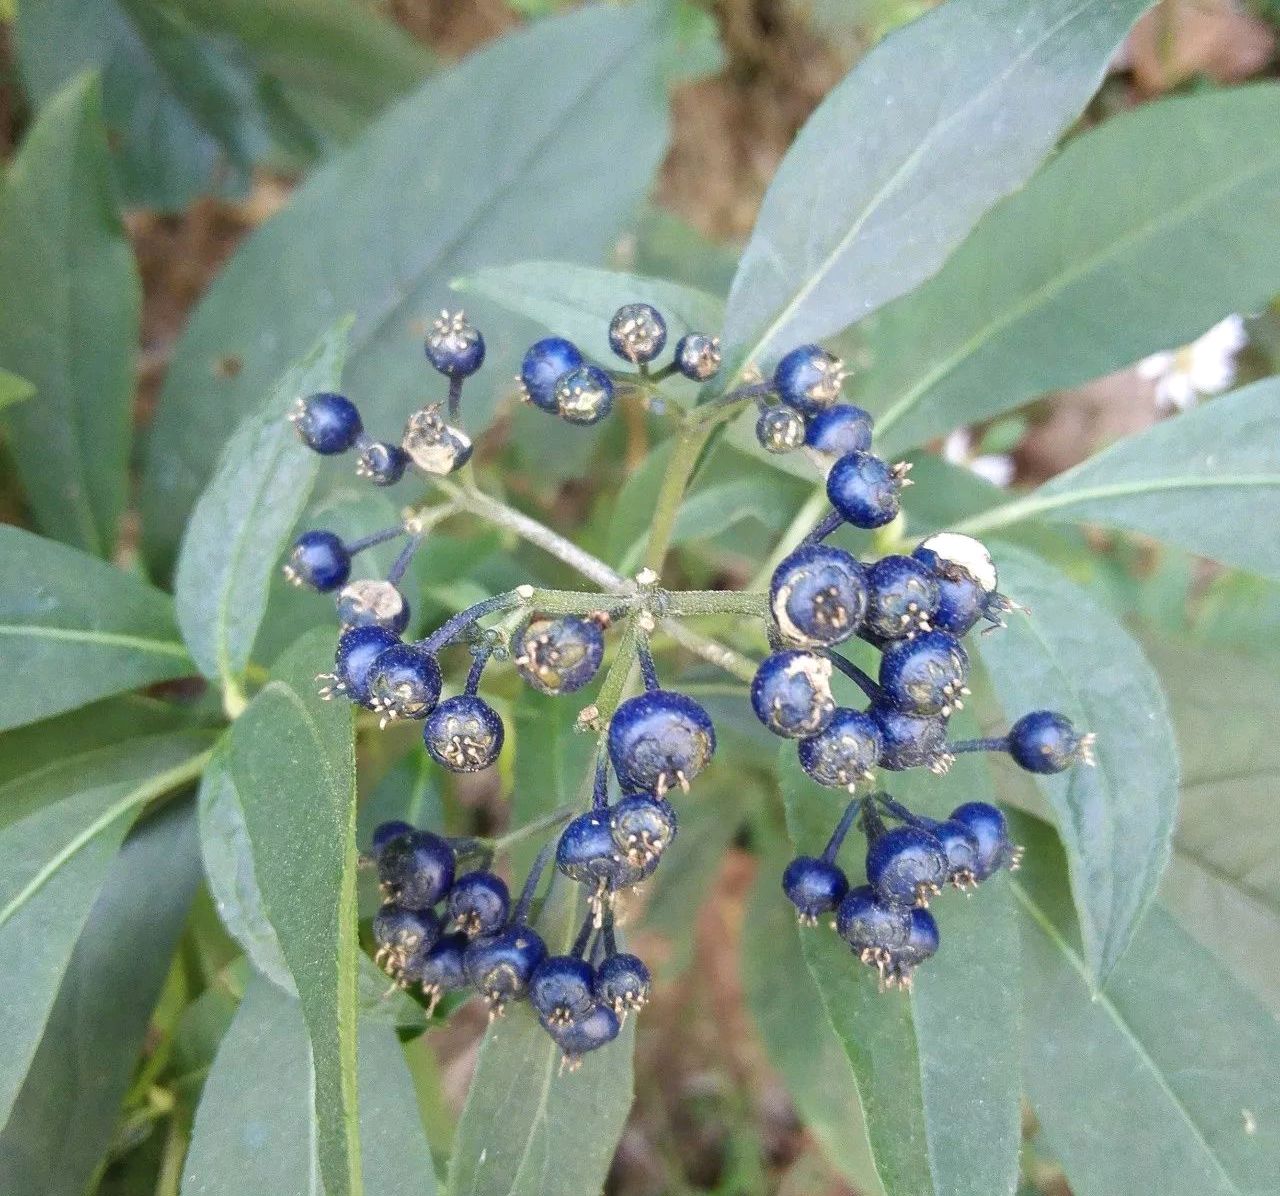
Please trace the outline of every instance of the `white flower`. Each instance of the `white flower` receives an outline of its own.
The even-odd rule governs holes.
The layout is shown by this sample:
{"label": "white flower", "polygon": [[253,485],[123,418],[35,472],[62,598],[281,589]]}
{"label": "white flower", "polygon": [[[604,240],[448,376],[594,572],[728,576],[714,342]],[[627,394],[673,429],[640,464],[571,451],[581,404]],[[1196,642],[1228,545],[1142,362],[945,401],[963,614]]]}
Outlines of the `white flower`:
{"label": "white flower", "polygon": [[1247,338],[1243,318],[1233,313],[1191,343],[1178,349],[1154,354],[1140,361],[1136,368],[1141,377],[1155,382],[1155,403],[1160,411],[1185,410],[1195,405],[1201,396],[1218,394],[1228,389],[1236,379],[1236,355],[1246,346]]}
{"label": "white flower", "polygon": [[1006,454],[989,454],[974,456],[972,435],[969,429],[961,427],[949,434],[943,444],[942,458],[949,463],[966,468],[997,487],[1007,488],[1013,480],[1016,468],[1013,458]]}

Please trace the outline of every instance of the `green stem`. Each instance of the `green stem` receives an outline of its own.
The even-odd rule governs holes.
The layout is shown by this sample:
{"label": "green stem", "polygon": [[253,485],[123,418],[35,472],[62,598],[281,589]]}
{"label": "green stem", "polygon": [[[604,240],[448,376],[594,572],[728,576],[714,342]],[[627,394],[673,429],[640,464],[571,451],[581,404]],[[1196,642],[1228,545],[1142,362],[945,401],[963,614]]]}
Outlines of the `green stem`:
{"label": "green stem", "polygon": [[579,811],[579,807],[572,805],[564,805],[498,838],[491,840],[477,839],[497,854],[508,850],[514,845],[545,830],[550,829],[563,823]]}
{"label": "green stem", "polygon": [[685,617],[689,616],[723,614],[739,615],[764,619],[768,610],[768,594],[763,592],[714,590],[710,591],[672,591],[669,595],[669,605],[665,608],[668,615]]}
{"label": "green stem", "polygon": [[695,425],[686,423],[675,438],[674,446],[658,491],[643,560],[646,567],[661,576],[683,499],[702,452],[716,424]]}

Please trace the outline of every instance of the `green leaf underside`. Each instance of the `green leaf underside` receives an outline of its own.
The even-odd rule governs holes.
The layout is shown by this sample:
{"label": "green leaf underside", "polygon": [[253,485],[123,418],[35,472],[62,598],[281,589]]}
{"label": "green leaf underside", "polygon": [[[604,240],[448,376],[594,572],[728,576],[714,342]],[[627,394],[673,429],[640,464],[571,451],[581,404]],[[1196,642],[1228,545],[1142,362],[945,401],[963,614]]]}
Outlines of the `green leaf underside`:
{"label": "green leaf underside", "polygon": [[[282,212],[255,232],[216,281],[189,325],[172,361],[152,437],[142,503],[149,550],[165,559],[173,552],[188,510],[231,429],[258,401],[283,361],[300,355],[338,311],[358,312],[346,380],[369,429],[392,438],[427,392],[442,396],[421,357],[421,337],[447,295],[448,279],[514,256],[599,258],[647,189],[665,141],[665,94],[659,83],[659,41],[652,36],[654,10],[640,5],[629,8],[589,8],[536,24],[480,50],[454,69],[434,78],[372,125],[358,143],[312,175]],[[493,392],[508,394],[523,333],[490,306],[471,313],[485,331],[490,357],[485,373],[468,388],[469,429],[474,433],[492,409]],[[352,228],[377,231],[376,238],[350,236]],[[578,53],[580,45],[593,46],[589,62]],[[608,186],[576,185],[595,176]]]}
{"label": "green leaf underside", "polygon": [[360,1196],[360,1153],[357,1117],[356,1034],[358,951],[355,900],[355,802],[352,715],[344,703],[325,704],[316,697],[310,678],[323,667],[318,635],[305,637],[277,668],[277,677],[260,692],[232,728],[224,762],[240,798],[262,901],[295,984],[312,1041],[317,1145],[320,1170],[328,1196]]}
{"label": "green leaf underside", "polygon": [[1280,120],[1280,88],[1270,84],[1165,100],[1121,115],[1073,141],[1030,183],[991,212],[935,278],[877,315],[865,328],[869,369],[857,381],[858,400],[877,413],[877,447],[893,455],[964,424],[982,421],[1049,390],[1076,385],[1129,364],[1144,355],[1188,342],[1231,311],[1252,311],[1272,297],[1280,259],[1280,150],[1270,132]]}
{"label": "green leaf underside", "polygon": [[[1003,878],[991,880],[968,900],[946,893],[932,907],[942,935],[939,953],[917,971],[912,995],[877,991],[876,977],[825,924],[801,933],[801,948],[832,1023],[852,1066],[864,1107],[873,1158],[886,1191],[927,1195],[1012,1193],[1016,1186],[1019,1142],[1018,969],[1013,914]],[[800,770],[791,744],[781,749],[779,770],[792,840],[798,853],[818,854],[838,818],[843,803],[831,791],[818,789]],[[887,788],[910,808],[935,818],[961,802],[991,792],[984,762],[963,757],[945,778],[907,773],[887,777]],[[841,857],[853,886],[866,879],[858,861],[865,844],[853,831]]]}
{"label": "green leaf underside", "polygon": [[50,101],[28,134],[0,191],[0,365],[17,373],[39,392],[39,398],[7,409],[3,417],[13,461],[38,526],[52,537],[104,558],[111,554],[126,496],[136,349],[139,336],[141,288],[134,260],[112,200],[97,78],[81,75]]}
{"label": "green leaf underside", "polygon": [[262,409],[246,418],[226,445],[212,479],[197,502],[183,539],[175,580],[178,621],[198,667],[210,679],[235,682],[247,664],[266,609],[269,590],[291,531],[308,502],[319,465],[318,457],[301,443],[286,417],[295,399],[313,393],[339,389],[349,320],[337,323],[276,385]]}
{"label": "green leaf underside", "polygon": [[7,665],[0,686],[0,731],[83,706],[105,696],[191,673],[193,664],[179,638],[169,597],[137,578],[83,553],[11,526],[0,526],[0,555],[6,566],[0,573],[0,640]]}
{"label": "green leaf underside", "polygon": [[[774,358],[791,345],[836,333],[931,276],[989,207],[1024,182],[1095,90],[1114,51],[1147,4],[1146,0],[1041,0],[1031,4],[1006,0],[952,0],[880,42],[827,98],[803,128],[771,184],[729,294],[724,335],[727,362],[734,370],[750,360]],[[919,63],[931,63],[922,77]]]}
{"label": "green leaf underside", "polygon": [[1016,815],[1016,835],[1028,846],[1027,865],[1014,887],[1021,913],[1026,1022],[1025,1083],[1044,1137],[1079,1196],[1111,1196],[1115,1192],[1157,1190],[1175,1196],[1240,1196],[1271,1191],[1280,1168],[1280,1091],[1273,1080],[1280,1065],[1280,1029],[1275,1021],[1157,906],[1148,912],[1102,995],[1094,997],[1079,948],[1066,889],[1062,856],[1046,824]]}

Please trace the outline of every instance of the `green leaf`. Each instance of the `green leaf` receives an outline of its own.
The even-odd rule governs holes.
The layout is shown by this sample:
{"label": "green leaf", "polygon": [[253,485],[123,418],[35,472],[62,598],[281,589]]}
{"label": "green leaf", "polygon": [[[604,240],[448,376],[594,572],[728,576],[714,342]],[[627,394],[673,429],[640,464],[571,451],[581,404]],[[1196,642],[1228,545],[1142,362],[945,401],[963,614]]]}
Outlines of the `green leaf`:
{"label": "green leaf", "polygon": [[805,125],[772,181],[730,291],[724,333],[726,363],[735,370],[751,360],[763,364],[792,345],[836,333],[931,276],[989,207],[1025,181],[1095,91],[1114,52],[1149,0],[1037,0],[1012,7],[1007,0],[951,0],[883,41],[832,91]]}
{"label": "green leaf", "polygon": [[1280,451],[1273,433],[1280,410],[1280,379],[1266,379],[1118,442],[1032,492],[959,524],[961,530],[982,532],[1034,518],[1061,521],[1089,521],[1151,535],[1197,553],[1280,579],[1280,547],[1272,531],[1280,513]]}
{"label": "green leaf", "polygon": [[1072,386],[1115,370],[1151,352],[1189,342],[1230,311],[1253,311],[1271,299],[1280,267],[1280,149],[1268,134],[1280,119],[1280,87],[1269,85],[1198,94],[1139,107],[1072,141],[1026,188],[994,209],[935,279],[878,315],[866,329],[871,370],[859,382],[859,399],[878,412],[877,439],[886,453],[897,453],[966,423],[982,421],[1052,389]]}
{"label": "green leaf", "polygon": [[883,1196],[867,1136],[865,1117],[854,1074],[822,1004],[820,994],[806,966],[793,907],[784,899],[778,879],[789,860],[777,851],[763,857],[743,920],[742,967],[745,998],[761,1034],[770,1062],[781,1074],[803,1122],[821,1144],[828,1158],[859,1192],[872,1196]]}
{"label": "green leaf", "polygon": [[631,1018],[616,1042],[586,1056],[574,1076],[560,1076],[561,1054],[526,1004],[519,1004],[491,1026],[483,1042],[450,1159],[446,1191],[449,1196],[596,1196],[601,1190],[631,1105],[633,1086],[632,1064],[635,1018]]}
{"label": "green leaf", "polygon": [[[240,1196],[252,1192],[305,1193],[324,1196],[318,1173],[311,1113],[311,1045],[299,1003],[262,978],[253,978],[215,1059],[200,1100],[182,1181],[183,1196]],[[432,1196],[436,1189],[432,1164],[402,1048],[391,1028],[360,1022],[358,1043],[360,1063],[359,1113],[362,1139],[366,1141],[364,1181],[368,1190],[381,1196]]]}
{"label": "green leaf", "polygon": [[723,302],[713,295],[670,281],[552,261],[532,261],[490,268],[453,282],[454,289],[487,298],[502,308],[531,319],[549,331],[573,341],[588,356],[606,363],[614,359],[608,338],[608,324],[614,312],[626,303],[649,302],[667,319],[669,349],[687,331],[717,335],[723,316]]}
{"label": "green leaf", "polygon": [[24,401],[35,394],[35,387],[23,378],[4,369],[0,369],[0,410],[13,403]]}
{"label": "green leaf", "polygon": [[78,941],[25,1082],[0,1139],[0,1192],[79,1196],[92,1189],[116,1131],[122,1103],[134,1074],[150,1020],[171,965],[198,881],[193,818],[189,803],[174,803],[141,823],[112,865]]}
{"label": "green leaf", "polygon": [[1156,888],[1168,859],[1178,796],[1177,746],[1160,682],[1138,646],[1114,617],[1080,588],[1030,554],[1003,544],[994,547],[1003,590],[1031,611],[1012,615],[1006,628],[980,638],[980,650],[998,699],[1010,723],[1029,711],[1048,707],[1064,713],[1079,729],[1096,733],[1096,767],[1080,765],[1060,775],[1034,778],[1053,809],[1066,849],[1091,977],[1097,985],[1104,983],[1125,949]]}
{"label": "green leaf", "polygon": [[194,659],[206,676],[228,687],[236,686],[248,662],[266,608],[269,589],[291,532],[308,501],[320,459],[300,443],[286,416],[298,397],[339,388],[350,321],[340,321],[279,381],[261,410],[246,418],[225,446],[214,475],[195,506],[183,540],[174,584],[179,624]]}
{"label": "green leaf", "polygon": [[112,199],[98,83],[94,76],[80,76],[53,98],[29,132],[0,192],[0,365],[21,375],[39,392],[39,399],[6,410],[3,417],[17,470],[37,523],[49,535],[99,556],[110,557],[125,504],[141,291],[136,266]]}
{"label": "green leaf", "polygon": [[[1280,1026],[1159,908],[1150,909],[1103,994],[1094,996],[1072,922],[1061,854],[1046,824],[1019,816],[1016,830],[1029,849],[1015,888],[1021,905],[1026,1027],[1025,1083],[1045,1141],[1064,1167],[1073,1192],[1081,1196],[1108,1196],[1125,1191],[1157,1191],[1173,1196],[1239,1196],[1271,1190],[1280,1168],[1280,1091],[1274,1081],[1280,1062]],[[1120,1134],[1123,1148],[1104,1147]]]}
{"label": "green leaf", "polygon": [[[853,957],[846,945],[826,927],[801,932],[801,948],[834,1029],[849,1059],[862,1099],[873,1157],[885,1191],[924,1196],[988,1196],[1015,1191],[1019,1143],[1018,1008],[1018,957],[1012,910],[1003,876],[987,882],[968,902],[944,895],[933,910],[942,934],[939,953],[919,969],[911,996],[877,991],[875,973]],[[780,777],[791,837],[797,853],[818,854],[843,805],[804,776],[789,746],[780,752]],[[939,818],[960,802],[991,794],[985,763],[971,755],[960,759],[945,778],[908,773],[894,777],[894,796],[922,814]],[[847,843],[845,859],[854,858],[857,848]]]}
{"label": "green leaf", "polygon": [[6,564],[0,575],[0,635],[6,666],[0,677],[0,730],[36,721],[117,693],[192,673],[193,666],[176,630],[170,598],[137,578],[95,558],[11,526],[0,526],[0,556]]}
{"label": "green leaf", "polygon": [[[426,322],[445,298],[448,279],[514,257],[600,258],[648,188],[665,141],[665,94],[660,85],[654,9],[640,6],[586,8],[505,37],[433,79],[371,126],[356,144],[313,174],[284,210],[256,231],[219,276],[188,326],[171,364],[153,432],[142,503],[149,551],[167,560],[219,448],[240,418],[256,405],[282,362],[299,356],[338,311],[358,311],[346,381],[370,427],[393,432],[421,397],[424,377],[420,340]],[[481,322],[489,345],[490,369],[468,387],[469,426],[474,430],[488,417],[495,394],[508,393],[525,330],[483,305],[472,315]]]}
{"label": "green leaf", "polygon": [[326,704],[316,697],[311,679],[323,665],[316,636],[304,637],[232,727],[224,763],[240,799],[253,857],[253,871],[265,908],[297,990],[310,1035],[314,1059],[314,1098],[320,1171],[328,1196],[359,1196],[361,1189],[356,1062],[357,984],[355,798],[352,714],[346,703]]}

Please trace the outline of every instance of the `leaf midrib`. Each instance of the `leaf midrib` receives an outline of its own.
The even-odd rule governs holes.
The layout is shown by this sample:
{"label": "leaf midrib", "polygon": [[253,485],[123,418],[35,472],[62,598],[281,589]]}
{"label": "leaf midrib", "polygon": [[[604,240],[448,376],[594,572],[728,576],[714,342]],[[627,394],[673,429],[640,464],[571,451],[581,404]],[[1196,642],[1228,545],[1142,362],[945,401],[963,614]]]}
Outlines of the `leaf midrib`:
{"label": "leaf midrib", "polygon": [[178,641],[165,641],[127,634],[88,629],[54,627],[37,624],[0,624],[0,635],[92,644],[101,646],[125,648],[176,657],[190,663],[190,656],[185,645]]}

